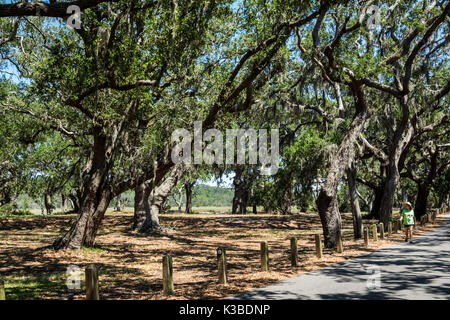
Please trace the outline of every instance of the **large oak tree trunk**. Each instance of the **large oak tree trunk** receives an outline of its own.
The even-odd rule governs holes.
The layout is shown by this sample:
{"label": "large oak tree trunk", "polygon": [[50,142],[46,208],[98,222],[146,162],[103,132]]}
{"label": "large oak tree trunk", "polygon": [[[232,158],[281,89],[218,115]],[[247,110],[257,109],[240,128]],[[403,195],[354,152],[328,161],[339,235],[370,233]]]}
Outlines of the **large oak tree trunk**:
{"label": "large oak tree trunk", "polygon": [[47,216],[52,214],[53,205],[52,204],[52,195],[48,193],[45,193],[44,196],[44,204]]}
{"label": "large oak tree trunk", "polygon": [[73,212],[78,213],[80,212],[81,195],[80,197],[72,193],[71,192],[68,196],[71,203]]}
{"label": "large oak tree trunk", "polygon": [[141,231],[143,227],[147,217],[150,215],[150,211],[149,198],[151,190],[151,185],[147,182],[143,182],[145,183],[138,184],[135,188],[134,207],[134,211],[133,230],[137,231]]}
{"label": "large oak tree trunk", "polygon": [[163,200],[159,203],[155,204],[152,198],[155,197],[160,199],[165,196],[162,194],[158,194],[158,189],[152,190],[150,183],[144,183],[136,188],[135,193],[135,206],[134,223],[133,227],[134,231],[143,233],[146,232],[159,232],[163,230],[160,224],[159,220],[160,206]]}
{"label": "large oak tree trunk", "polygon": [[182,208],[183,200],[183,194],[180,190],[179,195],[179,197],[177,202],[178,208],[178,212],[181,212]]}
{"label": "large oak tree trunk", "polygon": [[12,192],[10,188],[5,186],[4,185],[0,193],[0,207],[10,203],[14,201],[14,197]]}
{"label": "large oak tree trunk", "polygon": [[341,217],[338,207],[337,188],[346,170],[354,159],[354,144],[358,135],[361,133],[369,116],[368,107],[361,87],[356,87],[355,90],[357,97],[356,107],[357,111],[354,118],[341,143],[337,152],[332,159],[330,168],[325,182],[321,189],[318,197],[316,203],[323,228],[324,242],[325,247],[332,248],[336,246],[336,234],[341,231]]}
{"label": "large oak tree trunk", "polygon": [[392,210],[394,203],[394,197],[396,188],[400,177],[397,165],[395,163],[389,165],[387,169],[387,174],[383,190],[383,195],[381,199],[380,209],[379,216],[379,220],[385,224],[386,226],[391,219],[392,214]]}
{"label": "large oak tree trunk", "polygon": [[416,180],[418,189],[417,188],[417,193],[415,205],[414,210],[415,215],[418,220],[427,213],[427,207],[428,199],[432,185],[434,180],[438,174],[438,163],[439,151],[435,150],[434,152],[431,152],[430,165],[428,173],[425,179],[421,181]]}
{"label": "large oak tree trunk", "polygon": [[285,191],[281,205],[280,204],[282,214],[288,215],[292,214],[292,205],[291,207],[292,201],[292,191],[293,190],[289,189]]}
{"label": "large oak tree trunk", "polygon": [[388,156],[388,164],[386,168],[386,177],[383,189],[383,193],[380,206],[379,217],[380,222],[383,222],[386,226],[392,218],[392,209],[394,205],[394,199],[395,193],[400,177],[400,171],[403,170],[405,157],[410,147],[410,144],[412,140],[414,131],[414,127],[408,119],[408,109],[404,101],[403,108],[403,119],[394,134],[393,139]]}
{"label": "large oak tree trunk", "polygon": [[176,185],[178,181],[184,173],[184,168],[181,166],[176,166],[170,173],[167,178],[166,178],[151,192],[150,197],[150,211],[143,226],[142,231],[147,232],[162,232],[167,231],[161,227],[159,220],[159,213],[162,211],[171,191]]}
{"label": "large oak tree trunk", "polygon": [[419,220],[422,216],[426,214],[427,204],[428,198],[430,191],[430,186],[425,183],[422,183],[418,184],[417,194],[414,209],[414,213],[417,220]]}
{"label": "large oak tree trunk", "polygon": [[192,200],[193,190],[192,190],[194,183],[187,181],[184,186],[185,188],[186,198],[185,213],[187,214],[191,214],[192,212]]}
{"label": "large oak tree trunk", "polygon": [[384,182],[374,190],[375,195],[372,204],[372,208],[370,209],[369,216],[367,217],[374,219],[379,219],[380,215],[380,212],[381,204],[384,192],[384,183],[386,182]]}
{"label": "large oak tree trunk", "polygon": [[234,193],[234,195],[232,203],[232,214],[245,214],[246,212],[247,203],[248,197],[248,191],[246,187],[245,182],[242,178],[242,169],[239,167],[237,167],[235,176],[233,182],[235,188]]}
{"label": "large oak tree trunk", "polygon": [[450,207],[450,194],[445,194],[447,195],[442,195],[439,197],[438,204],[438,208],[442,208],[445,204],[448,207]]}
{"label": "large oak tree trunk", "polygon": [[58,250],[61,249],[79,249],[83,246],[93,247],[95,243],[95,238],[105,213],[113,197],[110,184],[109,163],[106,155],[110,152],[107,145],[107,139],[103,132],[103,128],[95,125],[94,130],[94,149],[83,169],[83,184],[80,193],[80,209],[75,222],[67,233],[63,236],[59,238],[53,243],[53,247]]}
{"label": "large oak tree trunk", "polygon": [[349,190],[351,206],[352,210],[353,224],[354,238],[359,240],[362,236],[363,228],[362,219],[357,192],[356,183],[357,172],[353,161],[350,167],[347,172],[347,178]]}
{"label": "large oak tree trunk", "polygon": [[61,195],[61,212],[64,214],[66,212],[67,208],[67,197],[63,192]]}
{"label": "large oak tree trunk", "polygon": [[150,183],[143,183],[136,188],[135,201],[135,211],[134,230],[140,232],[162,232],[166,230],[160,225],[159,218],[159,214],[162,210],[166,201],[168,198],[171,191],[176,185],[178,181],[184,173],[184,169],[180,166],[174,168],[170,173],[156,188],[152,188]]}
{"label": "large oak tree trunk", "polygon": [[95,243],[95,238],[101,222],[112,198],[111,192],[107,186],[107,175],[105,170],[97,169],[86,177],[83,189],[83,193],[81,207],[75,222],[67,233],[62,237],[58,239],[52,244],[55,249],[79,249],[83,246],[93,247]]}
{"label": "large oak tree trunk", "polygon": [[121,197],[119,194],[116,198],[116,200],[115,211],[120,212],[122,211],[122,204]]}

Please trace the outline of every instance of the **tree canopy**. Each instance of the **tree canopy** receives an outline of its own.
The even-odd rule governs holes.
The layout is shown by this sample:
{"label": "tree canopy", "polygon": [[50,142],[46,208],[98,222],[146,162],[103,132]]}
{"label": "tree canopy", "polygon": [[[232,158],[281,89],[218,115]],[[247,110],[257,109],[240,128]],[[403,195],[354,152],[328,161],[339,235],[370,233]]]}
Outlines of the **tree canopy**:
{"label": "tree canopy", "polygon": [[[418,217],[424,214],[430,204],[440,205],[449,199],[448,176],[449,70],[449,4],[444,1],[390,1],[377,5],[374,1],[210,0],[175,1],[135,0],[95,1],[81,0],[24,3],[16,1],[0,3],[0,181],[0,205],[9,203],[22,192],[34,197],[45,197],[47,204],[56,193],[68,196],[77,206],[77,218],[70,230],[54,242],[55,249],[92,246],[104,215],[112,200],[129,190],[135,190],[135,222],[158,224],[157,215],[173,188],[181,184],[188,188],[199,177],[217,176],[235,171],[233,212],[244,213],[248,204],[289,215],[292,205],[305,210],[319,211],[327,247],[335,246],[335,234],[341,230],[340,210],[352,210],[355,221],[360,221],[359,198],[365,211],[384,222],[390,221],[393,207],[408,197],[415,197]],[[226,164],[179,166],[170,158],[173,148],[172,133],[179,128],[192,130],[196,121],[201,122],[203,131],[213,128],[223,131],[233,128],[277,129],[280,133],[279,171],[271,177],[263,175],[258,164]],[[73,27],[69,6],[78,7],[80,24]]]}

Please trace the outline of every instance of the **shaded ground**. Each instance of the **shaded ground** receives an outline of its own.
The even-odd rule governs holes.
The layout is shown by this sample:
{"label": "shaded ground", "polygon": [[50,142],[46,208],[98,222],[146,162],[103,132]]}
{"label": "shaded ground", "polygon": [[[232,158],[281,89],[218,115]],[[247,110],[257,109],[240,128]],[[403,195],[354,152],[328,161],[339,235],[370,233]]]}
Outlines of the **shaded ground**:
{"label": "shaded ground", "polygon": [[[131,233],[132,213],[107,213],[94,248],[84,248],[79,251],[62,251],[56,252],[48,247],[59,234],[68,229],[75,216],[27,217],[0,219],[0,277],[4,280],[8,299],[84,299],[84,273],[80,290],[68,290],[66,284],[67,277],[66,270],[71,265],[78,265],[82,271],[87,264],[95,262],[100,269],[100,295],[102,299],[213,299],[222,298],[265,286],[275,282],[324,267],[402,241],[402,236],[399,232],[388,239],[373,243],[366,249],[362,240],[353,241],[351,214],[343,214],[345,252],[341,255],[325,248],[324,258],[320,260],[315,257],[314,233],[322,233],[318,214],[298,214],[291,216],[263,215],[161,215],[162,225],[175,229],[171,236],[158,236],[138,235]],[[162,272],[161,261],[164,254],[173,255],[175,294],[169,297],[162,295]],[[228,273],[229,285],[217,285],[216,249],[219,245],[227,248]],[[270,253],[270,272],[260,272],[259,242],[268,240]],[[300,263],[298,267],[291,267],[289,257],[289,239],[294,236],[298,238]],[[433,229],[432,225],[418,228],[416,234],[422,234]],[[438,216],[437,224],[442,222],[443,216]]]}
{"label": "shaded ground", "polygon": [[402,243],[386,248],[316,271],[301,275],[267,287],[238,295],[235,299],[376,299],[408,299],[412,300],[425,299],[435,300],[440,299],[449,300],[450,294],[450,214],[443,225],[433,231],[414,239],[412,243]]}

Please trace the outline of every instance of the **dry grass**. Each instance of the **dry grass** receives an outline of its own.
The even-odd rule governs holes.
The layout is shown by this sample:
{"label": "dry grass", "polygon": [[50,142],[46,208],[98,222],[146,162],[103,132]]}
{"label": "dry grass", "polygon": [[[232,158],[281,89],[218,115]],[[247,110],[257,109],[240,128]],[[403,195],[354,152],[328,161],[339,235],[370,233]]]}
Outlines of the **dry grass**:
{"label": "dry grass", "polygon": [[[302,213],[291,216],[263,215],[193,215],[167,214],[161,216],[161,224],[174,229],[174,233],[167,236],[136,235],[130,232],[132,213],[108,213],[100,230],[95,248],[84,248],[79,251],[62,251],[56,252],[48,247],[59,234],[68,228],[74,216],[30,217],[4,219],[0,221],[0,275],[5,281],[8,299],[84,299],[83,283],[80,290],[68,290],[66,286],[66,270],[69,265],[77,265],[83,270],[87,264],[96,263],[100,270],[100,294],[102,299],[218,299],[267,285],[300,274],[325,267],[365,253],[403,241],[403,233],[394,234],[388,239],[372,242],[367,249],[362,240],[353,241],[352,219],[350,214],[343,214],[344,253],[339,254],[329,249],[324,249],[324,256],[321,260],[315,257],[314,233],[322,233],[318,215]],[[175,295],[168,297],[162,295],[162,257],[165,253],[173,256]],[[228,285],[217,285],[216,248],[220,246],[227,247]],[[270,272],[260,272],[259,241],[268,241],[270,253]],[[291,237],[298,237],[300,264],[291,268],[289,254]],[[431,230],[444,219],[441,214],[435,224],[417,228],[415,235],[420,235]],[[376,221],[364,221],[369,225]]]}

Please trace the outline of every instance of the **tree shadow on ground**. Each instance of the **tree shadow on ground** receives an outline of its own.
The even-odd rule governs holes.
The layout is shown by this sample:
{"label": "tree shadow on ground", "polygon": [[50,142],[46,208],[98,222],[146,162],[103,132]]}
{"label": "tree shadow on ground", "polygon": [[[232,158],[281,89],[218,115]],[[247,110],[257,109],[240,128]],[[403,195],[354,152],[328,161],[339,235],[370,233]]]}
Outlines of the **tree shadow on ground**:
{"label": "tree shadow on ground", "polygon": [[[413,243],[404,243],[367,254],[299,277],[287,280],[291,284],[283,286],[282,283],[257,290],[237,295],[237,299],[279,299],[284,296],[290,299],[413,299],[419,299],[423,294],[432,299],[448,299],[450,295],[450,253],[449,239],[450,232],[449,228],[450,217],[438,230],[414,239]],[[338,284],[361,284],[361,290],[355,291],[327,293],[328,288],[323,287],[324,293],[310,294],[306,292],[307,288],[302,288],[303,278],[317,276],[317,286],[328,283],[330,288]],[[380,287],[370,290],[365,285],[372,272],[368,272],[369,268],[378,267],[380,271]],[[290,289],[293,285],[295,289]]]}

